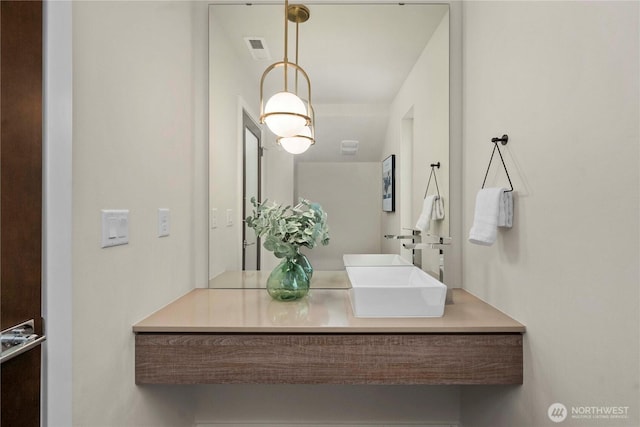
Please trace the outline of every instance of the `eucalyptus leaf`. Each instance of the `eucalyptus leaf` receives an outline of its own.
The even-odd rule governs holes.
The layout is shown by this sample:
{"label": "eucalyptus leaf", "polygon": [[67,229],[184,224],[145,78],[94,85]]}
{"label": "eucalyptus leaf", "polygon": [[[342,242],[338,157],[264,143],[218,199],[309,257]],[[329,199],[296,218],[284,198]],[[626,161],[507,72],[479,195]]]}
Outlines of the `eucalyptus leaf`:
{"label": "eucalyptus leaf", "polygon": [[312,248],[319,242],[323,245],[329,244],[329,229],[327,223],[327,215],[318,203],[313,203],[301,198],[299,203],[293,207],[289,205],[283,206],[273,202],[267,205],[267,200],[262,203],[256,201],[255,197],[251,197],[251,202],[254,207],[253,215],[246,217],[247,226],[253,229],[258,236],[266,236],[263,247],[268,250],[273,252],[277,258],[296,257],[300,246]]}

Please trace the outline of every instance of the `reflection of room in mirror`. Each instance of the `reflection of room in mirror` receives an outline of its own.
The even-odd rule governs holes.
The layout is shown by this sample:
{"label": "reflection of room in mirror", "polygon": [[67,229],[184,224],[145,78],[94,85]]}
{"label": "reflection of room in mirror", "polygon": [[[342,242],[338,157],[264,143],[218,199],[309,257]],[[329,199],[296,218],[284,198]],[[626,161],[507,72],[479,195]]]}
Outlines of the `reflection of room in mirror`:
{"label": "reflection of room in mirror", "polygon": [[[244,139],[243,150],[243,206],[242,217],[245,218],[251,214],[253,209],[252,199],[261,200],[261,173],[262,165],[260,152],[261,148],[261,132],[258,126],[244,110],[243,112],[243,135]],[[260,241],[252,230],[248,229],[247,225],[243,221],[242,256],[242,270],[260,270]]]}
{"label": "reflection of room in mirror", "polygon": [[[316,270],[343,270],[342,255],[346,253],[396,253],[408,257],[398,241],[384,241],[383,234],[398,234],[403,227],[412,227],[417,219],[430,164],[438,160],[443,164],[438,176],[446,212],[449,198],[449,5],[419,4],[358,4],[344,5],[308,4],[311,16],[300,35],[299,62],[312,80],[315,118],[315,143],[305,153],[293,156],[277,145],[275,137],[262,126],[261,197],[281,203],[294,203],[300,197],[318,201],[328,213],[328,222],[331,232],[331,244],[305,252]],[[210,138],[210,211],[225,212],[230,208],[237,216],[230,227],[221,224],[209,230],[209,277],[213,278],[223,272],[242,269],[244,236],[242,231],[244,167],[242,141],[242,110],[246,111],[255,122],[259,122],[259,80],[265,68],[283,57],[282,5],[216,5],[209,6]],[[382,162],[394,153],[395,157],[395,212],[383,212]],[[272,59],[253,59],[245,37],[259,40],[267,48]],[[260,269],[270,271],[279,261],[263,248],[260,252]],[[423,251],[423,267],[437,271],[438,251]],[[431,232],[449,236],[448,214]],[[355,153],[342,153],[341,141],[359,141]]]}

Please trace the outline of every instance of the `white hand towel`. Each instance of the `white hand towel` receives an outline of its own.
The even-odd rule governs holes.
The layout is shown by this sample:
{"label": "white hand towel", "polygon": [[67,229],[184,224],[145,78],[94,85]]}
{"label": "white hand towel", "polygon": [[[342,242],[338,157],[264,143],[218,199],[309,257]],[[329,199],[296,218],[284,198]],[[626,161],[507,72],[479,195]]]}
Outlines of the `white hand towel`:
{"label": "white hand towel", "polygon": [[501,195],[499,204],[499,208],[498,227],[504,227],[511,228],[513,223],[513,201],[512,192],[503,191],[502,195]]}
{"label": "white hand towel", "polygon": [[444,206],[443,202],[442,197],[438,196],[437,195],[433,205],[433,211],[432,216],[434,220],[440,220],[444,219],[445,214],[444,211]]}
{"label": "white hand towel", "polygon": [[488,246],[492,245],[496,240],[499,212],[500,199],[504,192],[504,188],[487,188],[479,191],[476,198],[474,221],[469,234],[469,240],[471,243]]}
{"label": "white hand towel", "polygon": [[416,224],[416,229],[420,230],[423,234],[426,233],[429,228],[432,214],[434,201],[437,196],[426,196],[424,199],[422,212]]}

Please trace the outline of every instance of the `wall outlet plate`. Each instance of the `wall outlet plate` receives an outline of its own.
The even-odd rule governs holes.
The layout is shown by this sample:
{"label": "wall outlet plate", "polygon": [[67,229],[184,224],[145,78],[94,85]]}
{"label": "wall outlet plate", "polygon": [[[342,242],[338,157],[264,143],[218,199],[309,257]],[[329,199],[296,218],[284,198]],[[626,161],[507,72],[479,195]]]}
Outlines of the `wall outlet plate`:
{"label": "wall outlet plate", "polygon": [[158,208],[158,237],[164,237],[169,236],[170,232],[170,210],[167,208]]}

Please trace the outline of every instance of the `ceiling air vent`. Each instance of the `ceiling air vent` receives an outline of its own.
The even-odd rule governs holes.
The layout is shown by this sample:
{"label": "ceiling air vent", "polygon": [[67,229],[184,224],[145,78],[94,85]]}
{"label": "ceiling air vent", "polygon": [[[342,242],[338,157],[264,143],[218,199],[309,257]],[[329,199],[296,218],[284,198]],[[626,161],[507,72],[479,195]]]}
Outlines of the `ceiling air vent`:
{"label": "ceiling air vent", "polygon": [[341,143],[341,154],[344,155],[354,155],[357,153],[359,141],[355,140],[343,140]]}
{"label": "ceiling air vent", "polygon": [[244,40],[250,53],[254,60],[270,60],[271,58],[269,50],[266,43],[265,39],[261,37],[244,37]]}

